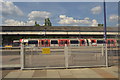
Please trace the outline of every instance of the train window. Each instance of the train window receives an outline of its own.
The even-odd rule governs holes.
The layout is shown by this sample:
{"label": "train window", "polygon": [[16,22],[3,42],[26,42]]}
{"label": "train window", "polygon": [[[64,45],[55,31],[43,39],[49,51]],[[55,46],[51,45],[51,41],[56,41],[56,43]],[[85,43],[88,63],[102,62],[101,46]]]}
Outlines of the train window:
{"label": "train window", "polygon": [[107,43],[108,44],[110,44],[111,43],[109,39]]}
{"label": "train window", "polygon": [[84,44],[85,44],[85,41],[83,39],[81,43]]}
{"label": "train window", "polygon": [[68,44],[68,41],[64,41],[65,44]]}
{"label": "train window", "polygon": [[112,39],[111,42],[111,44],[114,44],[115,43]]}
{"label": "train window", "polygon": [[22,43],[25,45],[28,45],[28,43],[26,42]]}
{"label": "train window", "polygon": [[95,41],[93,40],[91,40],[91,43],[95,43]]}
{"label": "train window", "polygon": [[87,39],[87,46],[89,46],[89,41]]}
{"label": "train window", "polygon": [[42,46],[44,43],[44,41],[41,41]]}
{"label": "train window", "polygon": [[60,44],[64,44],[64,42],[62,41],[60,41]]}
{"label": "train window", "polygon": [[38,44],[38,41],[36,40],[32,40],[27,42],[29,43],[27,44]]}
{"label": "train window", "polygon": [[104,40],[97,40],[97,44],[103,44],[104,42]]}
{"label": "train window", "polygon": [[51,40],[51,44],[58,44],[58,41],[56,40]]}
{"label": "train window", "polygon": [[79,44],[78,40],[70,40],[70,44]]}
{"label": "train window", "polygon": [[48,41],[45,41],[45,44],[48,44]]}
{"label": "train window", "polygon": [[117,40],[117,43],[120,43],[120,40]]}
{"label": "train window", "polygon": [[20,46],[20,42],[13,42],[13,46]]}

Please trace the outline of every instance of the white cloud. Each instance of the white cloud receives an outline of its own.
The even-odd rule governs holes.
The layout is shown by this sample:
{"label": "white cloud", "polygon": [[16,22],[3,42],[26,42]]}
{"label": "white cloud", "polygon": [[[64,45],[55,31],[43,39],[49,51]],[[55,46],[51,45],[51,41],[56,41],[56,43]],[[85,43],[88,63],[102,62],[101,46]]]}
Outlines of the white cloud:
{"label": "white cloud", "polygon": [[9,1],[4,1],[3,0],[2,5],[0,8],[1,8],[0,11],[1,11],[3,16],[9,16],[10,15],[15,16],[15,15],[19,16],[23,16],[24,15],[22,11],[15,5],[11,2]]}
{"label": "white cloud", "polygon": [[32,11],[32,12],[28,14],[29,20],[39,20],[44,19],[50,17],[51,13],[50,12],[42,11]]}
{"label": "white cloud", "polygon": [[92,21],[92,25],[90,26],[98,26],[98,24],[97,20],[93,19]]}
{"label": "white cloud", "polygon": [[114,21],[118,21],[118,17],[120,20],[119,16],[114,14],[114,15],[109,16],[109,21],[113,22]]}
{"label": "white cloud", "polygon": [[116,24],[117,28],[118,26],[119,28],[120,24]]}
{"label": "white cloud", "polygon": [[101,6],[97,6],[93,8],[92,7],[91,12],[94,14],[98,14],[102,12],[102,10]]}
{"label": "white cloud", "polygon": [[87,17],[81,20],[77,20],[72,17],[68,17],[65,15],[61,15],[59,16],[60,20],[58,23],[64,25],[71,25],[75,26],[82,25],[93,26],[97,26],[98,24],[97,20],[93,19],[94,20],[89,20],[91,19]]}
{"label": "white cloud", "polygon": [[35,24],[35,21],[31,20],[32,21],[22,22],[24,21],[19,21],[12,19],[8,19],[6,20],[5,20],[3,25],[6,26],[31,26]]}
{"label": "white cloud", "polygon": [[3,2],[3,0],[0,0],[0,2]]}

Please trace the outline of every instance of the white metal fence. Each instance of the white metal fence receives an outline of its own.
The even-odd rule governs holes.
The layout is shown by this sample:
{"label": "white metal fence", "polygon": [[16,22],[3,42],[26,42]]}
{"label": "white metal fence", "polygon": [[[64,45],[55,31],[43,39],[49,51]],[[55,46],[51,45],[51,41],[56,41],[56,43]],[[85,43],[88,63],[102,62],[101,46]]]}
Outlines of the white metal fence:
{"label": "white metal fence", "polygon": [[[27,47],[21,46],[21,69],[38,69],[55,68],[64,68],[81,67],[86,67],[103,66],[107,66],[107,53],[103,47],[104,46],[80,46],[72,47],[68,46],[62,47]],[[44,53],[43,49],[47,49],[46,50]],[[50,49],[50,53],[49,51]]]}

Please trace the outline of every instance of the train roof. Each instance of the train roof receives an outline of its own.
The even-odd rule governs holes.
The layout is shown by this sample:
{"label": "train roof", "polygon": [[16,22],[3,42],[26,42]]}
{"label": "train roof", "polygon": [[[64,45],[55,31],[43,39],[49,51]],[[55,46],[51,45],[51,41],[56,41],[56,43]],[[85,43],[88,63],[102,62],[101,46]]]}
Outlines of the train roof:
{"label": "train roof", "polygon": [[[32,32],[37,31],[46,31],[44,30],[49,31],[73,31],[78,32],[76,31],[85,32],[101,32],[102,31],[103,32],[104,31],[104,27],[99,26],[98,28],[98,26],[94,27],[90,26],[0,26],[2,27],[2,31],[4,32],[11,31],[34,31]],[[118,32],[118,27],[107,27],[107,31],[110,32]]]}

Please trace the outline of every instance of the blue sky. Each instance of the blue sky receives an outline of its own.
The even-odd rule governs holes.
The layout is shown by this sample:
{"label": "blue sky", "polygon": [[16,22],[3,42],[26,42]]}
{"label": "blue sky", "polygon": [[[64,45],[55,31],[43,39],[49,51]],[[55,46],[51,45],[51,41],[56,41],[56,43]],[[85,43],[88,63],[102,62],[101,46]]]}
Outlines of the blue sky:
{"label": "blue sky", "polygon": [[[2,9],[2,25],[26,25],[26,26],[30,25],[34,25],[34,22],[37,21],[40,25],[44,25],[44,19],[46,18],[50,18],[51,21],[53,26],[97,26],[97,24],[103,24],[103,3],[101,2],[10,2],[6,1],[8,2],[3,2]],[[106,3],[107,15],[107,26],[117,26],[118,24],[118,2],[108,2]]]}

